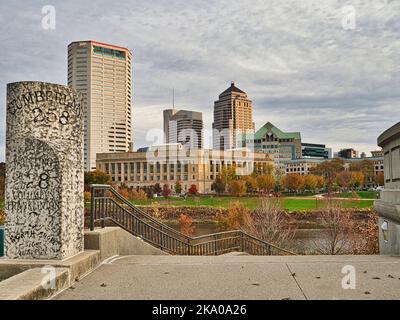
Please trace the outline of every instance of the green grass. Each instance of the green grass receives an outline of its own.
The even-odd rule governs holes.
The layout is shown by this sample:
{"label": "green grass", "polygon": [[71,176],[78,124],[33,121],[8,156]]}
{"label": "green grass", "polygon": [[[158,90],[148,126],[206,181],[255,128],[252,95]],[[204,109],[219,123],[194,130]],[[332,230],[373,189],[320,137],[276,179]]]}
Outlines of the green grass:
{"label": "green grass", "polygon": [[[229,208],[231,202],[238,201],[246,207],[250,209],[255,209],[258,205],[258,197],[252,197],[239,198],[233,197],[212,197],[208,196],[206,197],[190,197],[186,199],[180,198],[168,198],[170,199],[160,198],[150,199],[138,201],[133,201],[133,204],[143,206],[149,206],[153,204],[157,204],[161,206],[175,206],[180,207],[184,206],[191,207],[197,207]],[[324,204],[322,200],[308,199],[298,199],[295,197],[286,197],[283,202],[284,204],[284,208],[289,211],[307,211],[321,208]],[[373,200],[347,200],[342,202],[344,207],[349,208],[373,208]],[[0,201],[0,208],[4,208],[4,201]],[[361,199],[368,199],[368,196],[364,192],[364,197]],[[85,207],[90,207],[90,203],[86,203]]]}
{"label": "green grass", "polygon": [[[377,199],[379,192],[371,191],[358,191],[356,192],[359,198],[364,199]],[[345,193],[341,193],[335,194],[335,197],[344,198],[352,198],[352,192],[347,192]]]}
{"label": "green grass", "polygon": [[[186,199],[178,198],[171,198],[167,199],[163,198],[149,199],[141,201],[133,201],[134,205],[147,206],[157,204],[161,206],[175,206],[179,207],[183,206],[192,207],[196,206],[201,207],[228,208],[231,202],[238,201],[246,207],[250,209],[255,209],[258,205],[258,198],[254,197],[237,198],[235,197],[195,197]],[[284,198],[284,208],[289,211],[308,211],[320,208],[324,205],[324,201],[313,199],[297,199],[293,197]],[[343,200],[343,206],[347,208],[373,208],[373,200]]]}

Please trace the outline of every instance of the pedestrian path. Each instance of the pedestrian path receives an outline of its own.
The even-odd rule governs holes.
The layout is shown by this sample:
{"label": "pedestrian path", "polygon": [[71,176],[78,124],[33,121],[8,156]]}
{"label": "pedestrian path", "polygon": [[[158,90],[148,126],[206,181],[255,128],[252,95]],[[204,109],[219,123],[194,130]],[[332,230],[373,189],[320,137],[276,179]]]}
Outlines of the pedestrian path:
{"label": "pedestrian path", "polygon": [[59,300],[106,299],[182,299],[186,300],[203,299],[242,299],[257,300],[272,299],[276,300],[333,299],[400,299],[400,257],[366,256],[250,256],[232,255],[213,257],[163,256],[123,256],[110,259],[93,272],[54,298]]}

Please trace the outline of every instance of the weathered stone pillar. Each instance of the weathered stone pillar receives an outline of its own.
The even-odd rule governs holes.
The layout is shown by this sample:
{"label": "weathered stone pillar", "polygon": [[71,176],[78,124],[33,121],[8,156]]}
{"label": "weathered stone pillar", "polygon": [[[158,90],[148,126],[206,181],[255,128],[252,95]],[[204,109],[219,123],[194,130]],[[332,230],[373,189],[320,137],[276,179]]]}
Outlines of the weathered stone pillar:
{"label": "weathered stone pillar", "polygon": [[380,253],[387,255],[400,255],[400,122],[383,133],[378,139],[378,145],[383,148],[384,154],[385,188],[381,193],[381,199],[376,201],[375,202],[375,208],[379,215],[379,237]]}
{"label": "weathered stone pillar", "polygon": [[81,98],[74,90],[61,85],[38,82],[16,82],[7,85],[7,122],[6,145],[6,198],[5,207],[7,219],[6,223],[5,256],[10,259],[64,259],[83,251],[83,229],[84,209],[83,186],[84,181],[83,150],[83,114]]}

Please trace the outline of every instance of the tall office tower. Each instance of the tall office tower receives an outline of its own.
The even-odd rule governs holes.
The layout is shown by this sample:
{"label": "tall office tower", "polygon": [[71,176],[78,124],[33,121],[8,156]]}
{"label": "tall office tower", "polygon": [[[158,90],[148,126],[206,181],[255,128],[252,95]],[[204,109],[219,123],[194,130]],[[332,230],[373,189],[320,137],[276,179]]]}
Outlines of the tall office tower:
{"label": "tall office tower", "polygon": [[246,140],[244,136],[254,136],[255,125],[253,121],[252,110],[252,101],[247,98],[247,94],[235,86],[234,81],[229,88],[219,95],[219,100],[214,103],[213,143],[214,149],[225,150],[243,147],[243,142]]}
{"label": "tall office tower", "polygon": [[172,109],[168,109],[163,111],[164,125],[164,139],[165,143],[178,143],[183,144],[184,148],[191,149],[203,149],[203,121],[201,112],[197,112],[184,110]]}
{"label": "tall office tower", "polygon": [[84,106],[84,153],[85,171],[96,170],[96,154],[108,152],[127,152],[133,149],[132,138],[132,54],[129,49],[121,47],[93,41],[72,42],[68,47],[68,85],[82,93]]}

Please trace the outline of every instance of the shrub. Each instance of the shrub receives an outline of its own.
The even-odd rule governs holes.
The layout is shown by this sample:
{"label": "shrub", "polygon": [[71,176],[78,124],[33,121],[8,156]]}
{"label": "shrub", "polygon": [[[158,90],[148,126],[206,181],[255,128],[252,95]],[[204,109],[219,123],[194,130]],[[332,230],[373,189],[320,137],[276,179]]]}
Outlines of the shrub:
{"label": "shrub", "polygon": [[197,187],[194,183],[193,186],[192,184],[188,191],[190,195],[197,195],[198,193]]}
{"label": "shrub", "polygon": [[321,224],[326,231],[324,239],[314,243],[314,245],[317,251],[322,254],[334,255],[350,253],[354,239],[355,222],[353,218],[350,210],[343,210],[340,201],[328,200],[321,212]]}
{"label": "shrub", "polygon": [[225,231],[236,230],[241,229],[246,219],[246,217],[249,213],[249,210],[242,205],[239,201],[231,203],[229,208],[226,214],[220,213],[216,214],[216,220],[218,227],[220,231]]}
{"label": "shrub", "polygon": [[168,197],[171,195],[171,190],[169,185],[167,184],[166,183],[163,187],[163,189],[162,193],[163,197],[167,198]]}
{"label": "shrub", "polygon": [[141,189],[140,188],[138,192],[136,189],[132,189],[130,193],[129,194],[129,198],[127,198],[131,201],[136,200],[145,200],[147,199],[147,195],[145,191]]}
{"label": "shrub", "polygon": [[361,254],[368,255],[379,254],[379,236],[378,215],[373,210],[368,216],[365,222],[356,226],[354,230],[353,249],[353,254]]}
{"label": "shrub", "polygon": [[120,195],[124,197],[126,199],[130,198],[129,197],[129,190],[125,188],[119,190]]}
{"label": "shrub", "polygon": [[89,192],[84,192],[84,199],[85,203],[92,201],[91,200],[91,193]]}
{"label": "shrub", "polygon": [[162,193],[162,189],[159,183],[156,183],[153,188],[153,194],[161,195],[160,194]]}
{"label": "shrub", "polygon": [[259,205],[251,214],[245,215],[244,230],[250,234],[265,241],[281,247],[288,246],[291,240],[293,239],[295,232],[294,228],[290,224],[289,215],[284,211],[282,198],[271,198],[265,197],[260,199]]}
{"label": "shrub", "polygon": [[180,182],[178,180],[175,184],[174,189],[176,194],[179,195],[182,193],[182,186]]}
{"label": "shrub", "polygon": [[195,228],[193,225],[193,220],[190,216],[183,214],[181,214],[178,220],[181,232],[186,235],[189,236],[193,235],[195,230]]}
{"label": "shrub", "polygon": [[0,208],[0,225],[4,225],[5,221],[5,213],[4,209]]}

